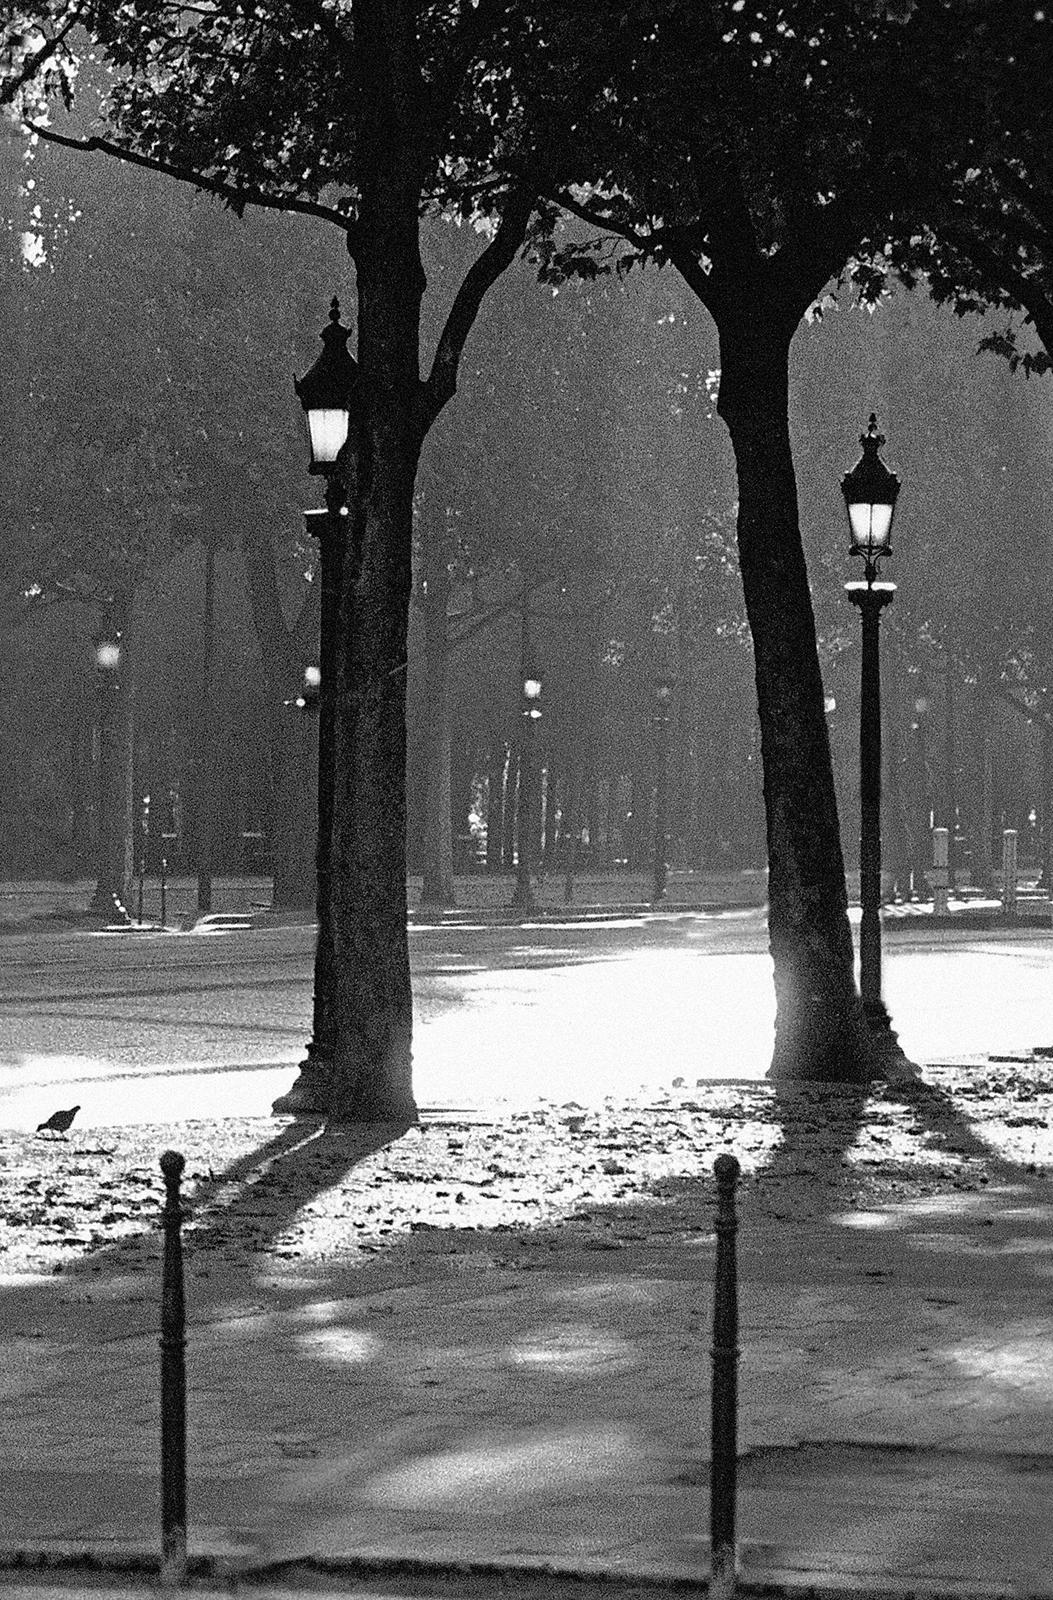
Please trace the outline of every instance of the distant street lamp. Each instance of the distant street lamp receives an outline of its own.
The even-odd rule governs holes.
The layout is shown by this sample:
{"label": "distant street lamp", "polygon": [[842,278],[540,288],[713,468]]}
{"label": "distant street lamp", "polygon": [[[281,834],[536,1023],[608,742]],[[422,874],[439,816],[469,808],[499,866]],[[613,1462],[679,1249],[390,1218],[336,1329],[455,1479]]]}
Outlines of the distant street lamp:
{"label": "distant street lamp", "polygon": [[534,750],[537,726],[541,718],[542,679],[539,672],[524,673],[521,698],[519,784],[516,820],[517,875],[512,908],[530,911],[535,908],[531,876],[532,836],[534,824]]}
{"label": "distant street lamp", "polygon": [[318,539],[320,575],[320,663],[305,670],[303,689],[297,703],[318,713],[318,824],[316,858],[317,945],[315,959],[312,1034],[299,1074],[290,1091],[273,1103],[273,1113],[325,1111],[328,1107],[329,1075],[333,1057],[331,992],[334,956],[330,908],[331,836],[333,813],[334,665],[337,641],[340,581],[348,512],[342,458],[349,431],[356,383],[356,366],[346,347],[351,331],[341,324],[339,302],[333,297],[327,324],[320,335],[324,350],[306,374],[294,384],[306,417],[310,452],[309,472],[325,478],[325,508],[306,512],[308,531]]}
{"label": "distant street lamp", "polygon": [[860,985],[864,1013],[874,1038],[890,1046],[896,1042],[882,997],[881,968],[881,727],[879,625],[881,610],[894,599],[895,584],[877,581],[878,561],[891,553],[891,530],[900,483],[898,477],[885,466],[878,453],[885,440],[878,432],[876,416],[871,414],[866,434],[860,436],[864,454],[840,482],[848,516],[852,553],[864,559],[864,579],[844,585],[850,601],[860,609],[862,624],[860,723],[860,876],[861,880]]}
{"label": "distant street lamp", "polygon": [[668,763],[671,719],[674,685],[670,679],[663,677],[655,683],[653,719],[656,735],[656,777],[653,892],[652,903],[657,906],[666,899],[668,826]]}
{"label": "distant street lamp", "polygon": [[96,672],[98,745],[96,804],[96,849],[98,874],[90,909],[109,917],[124,910],[124,899],[128,886],[128,873],[123,869],[122,806],[122,758],[124,742],[120,722],[120,673],[122,662],[121,630],[103,625],[94,635],[92,641]]}

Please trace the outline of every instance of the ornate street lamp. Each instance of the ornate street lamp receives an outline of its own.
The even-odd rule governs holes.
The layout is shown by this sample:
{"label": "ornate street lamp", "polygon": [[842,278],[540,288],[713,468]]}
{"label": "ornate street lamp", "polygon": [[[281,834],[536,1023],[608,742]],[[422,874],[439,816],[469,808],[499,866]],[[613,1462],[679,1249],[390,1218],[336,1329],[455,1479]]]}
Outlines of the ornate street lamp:
{"label": "ornate street lamp", "polygon": [[655,809],[653,902],[656,906],[666,899],[668,826],[668,760],[672,706],[675,686],[671,679],[663,676],[655,682],[653,718],[656,735],[656,755],[657,763]]}
{"label": "ornate street lamp", "polygon": [[535,806],[534,801],[534,750],[537,730],[542,714],[542,675],[538,672],[525,672],[522,680],[519,785],[516,819],[516,848],[517,860],[516,885],[511,904],[513,908],[532,911],[535,907],[531,876],[531,861]]}
{"label": "ornate street lamp", "polygon": [[324,350],[305,375],[293,383],[306,417],[310,450],[309,472],[331,477],[347,438],[356,382],[356,367],[346,347],[351,331],[341,324],[339,302],[335,296],[331,302],[328,323],[320,334]]}
{"label": "ornate street lamp", "polygon": [[860,436],[864,454],[840,482],[849,522],[852,554],[863,556],[865,579],[844,585],[850,601],[860,609],[862,624],[860,723],[860,878],[861,882],[860,987],[864,1013],[876,1042],[895,1049],[896,1041],[882,997],[880,908],[881,902],[881,729],[879,628],[881,610],[894,599],[895,584],[877,581],[878,562],[891,553],[891,531],[900,484],[898,477],[887,468],[878,454],[886,439],[878,433],[876,416],[871,414],[866,433]]}
{"label": "ornate street lamp", "polygon": [[290,1090],[273,1103],[272,1113],[324,1113],[329,1107],[330,1070],[333,1056],[331,991],[334,956],[330,910],[330,839],[333,810],[333,764],[334,708],[331,689],[337,637],[340,578],[348,513],[342,461],[355,400],[357,368],[346,347],[351,331],[341,324],[339,302],[334,296],[321,338],[324,349],[312,367],[294,385],[306,417],[310,454],[309,472],[325,478],[325,507],[305,512],[307,531],[318,539],[320,562],[320,664],[305,670],[302,691],[295,704],[318,715],[318,829],[316,855],[317,933],[314,980],[312,1036],[298,1076]]}
{"label": "ornate street lamp", "polygon": [[878,432],[876,415],[871,412],[866,433],[860,436],[863,454],[852,470],[844,475],[841,482],[849,523],[852,553],[864,556],[866,581],[871,582],[876,578],[878,560],[891,554],[891,531],[900,484],[898,477],[886,467],[878,454],[886,439]]}

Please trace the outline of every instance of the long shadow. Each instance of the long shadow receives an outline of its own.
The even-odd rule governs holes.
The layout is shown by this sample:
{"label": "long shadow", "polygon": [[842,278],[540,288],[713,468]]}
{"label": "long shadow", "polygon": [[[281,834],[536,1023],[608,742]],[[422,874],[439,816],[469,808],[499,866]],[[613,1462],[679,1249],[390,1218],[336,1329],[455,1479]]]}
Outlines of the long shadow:
{"label": "long shadow", "polygon": [[[194,1148],[185,1148],[184,1208],[188,1219],[184,1232],[187,1272],[193,1278],[195,1253],[218,1250],[225,1271],[214,1285],[215,1295],[228,1295],[235,1280],[252,1270],[253,1258],[288,1227],[297,1213],[323,1191],[337,1184],[356,1166],[401,1137],[409,1124],[368,1124],[327,1127],[315,1119],[293,1119],[266,1142],[216,1173],[197,1171]],[[161,1252],[159,1228],[162,1195],[158,1165],[154,1188],[158,1204],[145,1226],[61,1265],[50,1281],[9,1282],[0,1289],[0,1313],[8,1330],[17,1334],[26,1326],[42,1333],[49,1311],[63,1317],[62,1301],[82,1297],[82,1321],[107,1326],[114,1322],[106,1284],[125,1289],[128,1304],[145,1303],[156,1314],[157,1286],[143,1284],[141,1294],[129,1284],[151,1269],[156,1275]],[[209,1288],[202,1282],[194,1292],[198,1303],[209,1298]]]}

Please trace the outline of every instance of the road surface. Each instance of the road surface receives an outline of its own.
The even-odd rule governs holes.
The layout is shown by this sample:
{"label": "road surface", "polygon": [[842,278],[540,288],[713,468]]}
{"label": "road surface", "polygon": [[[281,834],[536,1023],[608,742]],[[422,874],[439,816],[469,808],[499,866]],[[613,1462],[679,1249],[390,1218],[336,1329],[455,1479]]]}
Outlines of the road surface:
{"label": "road surface", "polygon": [[[472,1105],[543,1097],[591,1103],[613,1094],[720,1078],[760,1079],[770,1059],[774,1005],[763,915],[753,912],[640,916],[508,926],[482,922],[411,929],[416,1014],[415,1071],[420,1105]],[[0,1125],[29,1127],[59,1106],[81,1103],[80,1126],[261,1113],[289,1083],[309,1033],[313,931],[305,927],[265,927],[223,932],[104,934],[89,932],[8,935],[0,943]],[[967,933],[927,928],[920,922],[888,931],[885,993],[903,1045],[913,1059],[954,1061],[1053,1045],[1053,932]]]}

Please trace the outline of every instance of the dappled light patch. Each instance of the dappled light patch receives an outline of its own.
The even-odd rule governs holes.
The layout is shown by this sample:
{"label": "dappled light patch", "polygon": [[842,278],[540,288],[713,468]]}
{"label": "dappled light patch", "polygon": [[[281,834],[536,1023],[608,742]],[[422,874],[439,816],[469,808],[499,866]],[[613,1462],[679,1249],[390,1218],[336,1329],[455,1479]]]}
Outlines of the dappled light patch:
{"label": "dappled light patch", "polygon": [[1053,1336],[1048,1321],[1036,1319],[1030,1322],[1017,1322],[1001,1329],[998,1337],[966,1341],[944,1349],[941,1353],[968,1375],[996,1385],[1023,1391],[1030,1396],[1042,1398],[1047,1404],[1053,1402]]}
{"label": "dappled light patch", "polygon": [[382,1350],[381,1341],[366,1330],[337,1325],[313,1328],[297,1335],[295,1341],[300,1352],[312,1358],[336,1365],[364,1365],[376,1359]]}
{"label": "dappled light patch", "polygon": [[507,1356],[510,1364],[524,1370],[538,1369],[568,1377],[587,1377],[599,1369],[627,1371],[640,1364],[640,1357],[623,1338],[589,1323],[558,1323],[529,1331],[508,1348]]}
{"label": "dappled light patch", "polygon": [[481,1516],[500,1514],[507,1503],[557,1494],[569,1495],[612,1477],[625,1476],[642,1448],[635,1431],[620,1425],[583,1423],[564,1428],[499,1431],[480,1435],[458,1448],[422,1457],[373,1478],[362,1493],[363,1500],[390,1508],[417,1509],[451,1504]]}

